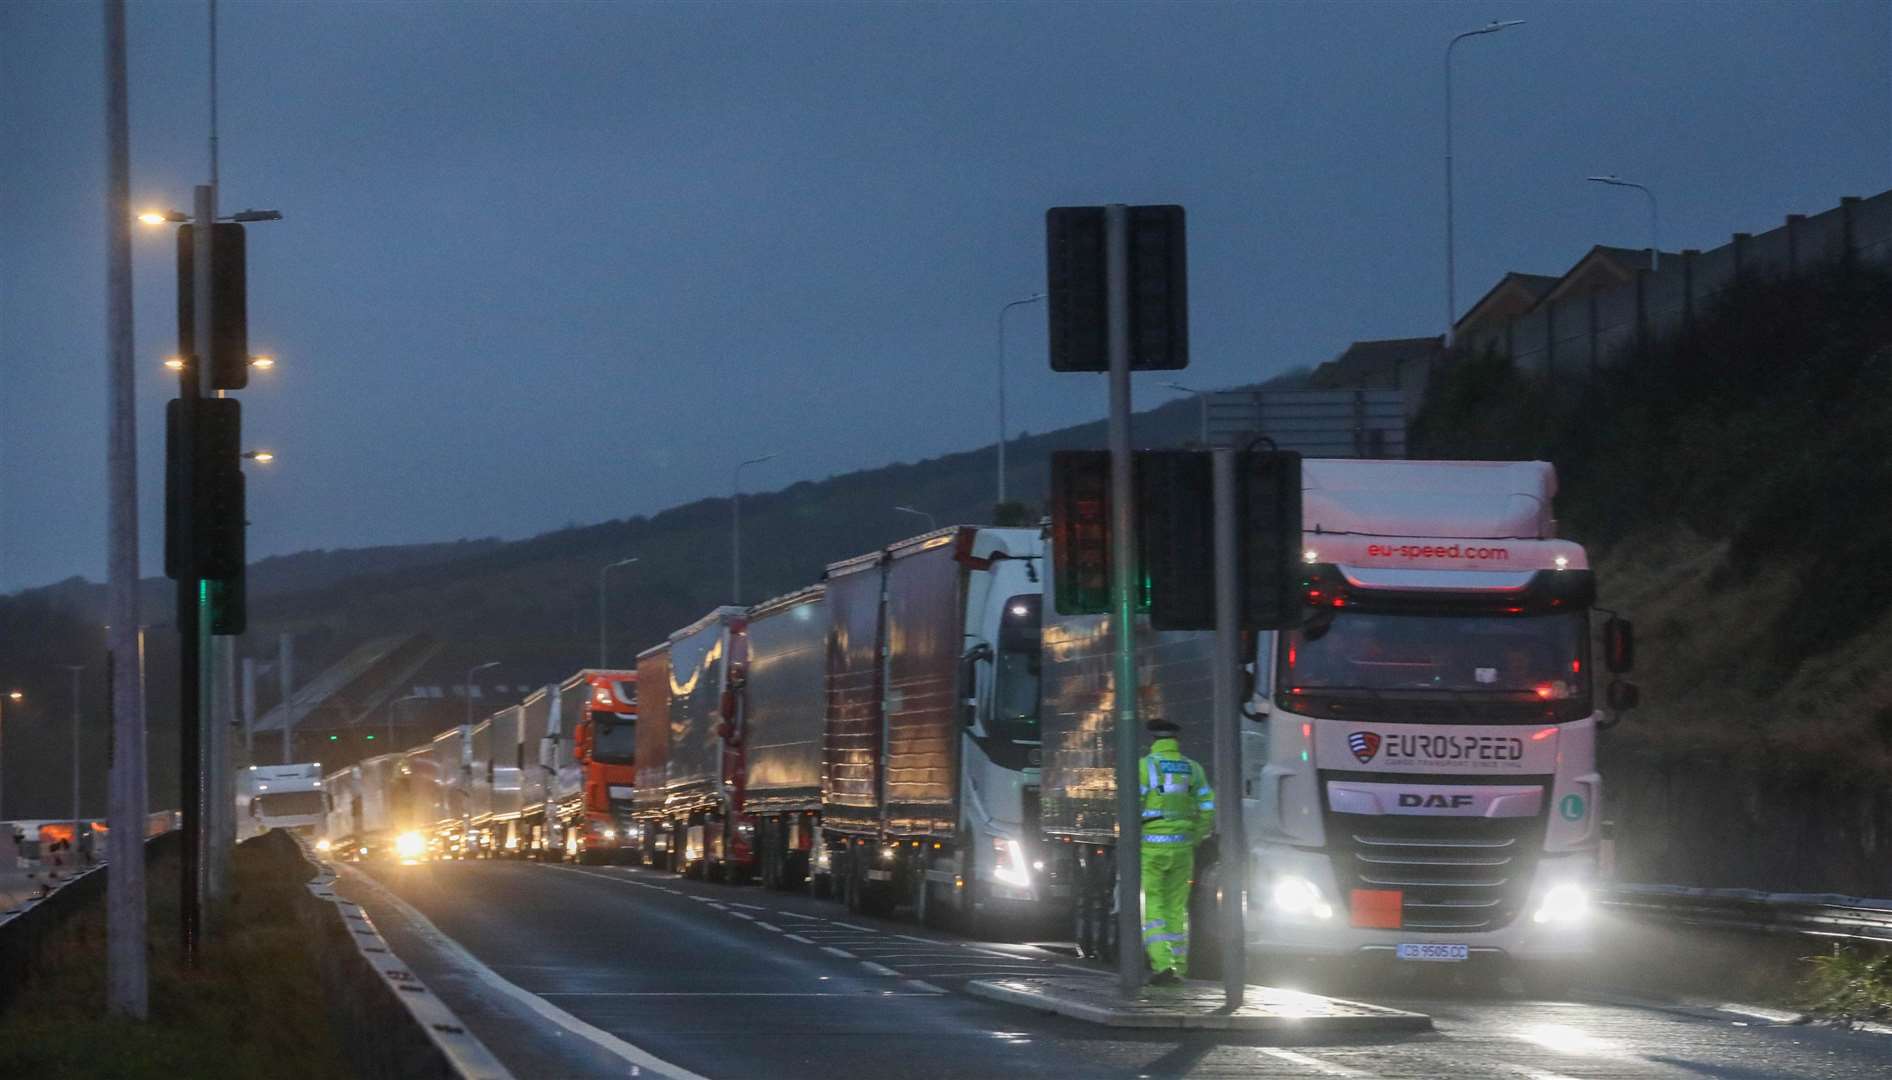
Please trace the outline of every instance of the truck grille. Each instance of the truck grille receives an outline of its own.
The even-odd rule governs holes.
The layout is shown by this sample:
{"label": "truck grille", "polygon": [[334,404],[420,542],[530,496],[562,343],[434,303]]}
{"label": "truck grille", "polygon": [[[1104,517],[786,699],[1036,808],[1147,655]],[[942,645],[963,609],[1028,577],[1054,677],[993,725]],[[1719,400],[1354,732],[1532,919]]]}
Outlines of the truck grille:
{"label": "truck grille", "polygon": [[1326,822],[1343,904],[1355,889],[1396,890],[1402,892],[1402,920],[1404,929],[1427,931],[1491,931],[1510,925],[1523,908],[1538,858],[1545,824],[1543,816],[1500,819],[1341,814],[1328,812]]}

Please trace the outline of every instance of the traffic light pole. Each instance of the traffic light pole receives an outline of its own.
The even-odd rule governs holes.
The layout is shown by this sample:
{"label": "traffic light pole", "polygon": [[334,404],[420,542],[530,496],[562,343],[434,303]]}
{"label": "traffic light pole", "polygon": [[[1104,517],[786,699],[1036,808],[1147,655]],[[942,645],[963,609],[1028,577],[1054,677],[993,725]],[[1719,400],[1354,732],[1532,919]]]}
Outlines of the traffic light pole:
{"label": "traffic light pole", "polygon": [[[184,960],[188,967],[198,966],[205,890],[204,841],[204,735],[203,694],[207,613],[203,607],[204,587],[194,568],[178,578],[177,618],[180,641],[179,717],[179,786],[184,851],[180,879],[180,926]],[[180,386],[180,402],[189,464],[182,471],[182,507],[193,507],[197,405],[200,399],[212,396],[211,371],[213,353],[212,240],[215,218],[214,187],[199,184],[194,190],[192,242],[193,355]]]}
{"label": "traffic light pole", "polygon": [[1139,729],[1135,638],[1137,554],[1130,424],[1131,396],[1129,318],[1129,247],[1127,206],[1113,203],[1105,207],[1105,237],[1109,379],[1108,447],[1111,458],[1112,617],[1115,670],[1117,829],[1118,939],[1120,987],[1125,996],[1134,996],[1143,981],[1142,892],[1140,866]]}
{"label": "traffic light pole", "polygon": [[1246,984],[1246,956],[1243,905],[1247,872],[1246,845],[1242,812],[1240,707],[1237,677],[1240,643],[1236,468],[1237,452],[1224,446],[1211,451],[1213,507],[1213,553],[1215,600],[1215,641],[1212,695],[1214,710],[1213,759],[1220,847],[1221,917],[1220,933],[1226,1008],[1233,1009],[1242,1006]]}

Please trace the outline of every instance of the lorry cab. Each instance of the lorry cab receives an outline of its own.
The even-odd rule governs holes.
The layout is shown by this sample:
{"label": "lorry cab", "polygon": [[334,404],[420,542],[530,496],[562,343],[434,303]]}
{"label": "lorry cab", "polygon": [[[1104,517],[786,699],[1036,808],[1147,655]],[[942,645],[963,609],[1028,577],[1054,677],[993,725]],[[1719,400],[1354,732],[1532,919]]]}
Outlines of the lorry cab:
{"label": "lorry cab", "polygon": [[1556,477],[1546,463],[1306,461],[1304,619],[1297,629],[1258,636],[1256,692],[1246,709],[1265,733],[1265,752],[1245,763],[1246,814],[1254,856],[1249,945],[1272,954],[1387,956],[1411,960],[1466,960],[1479,953],[1521,960],[1566,958],[1588,951],[1587,898],[1596,871],[1601,785],[1593,749],[1600,711],[1593,690],[1590,615],[1596,587],[1582,546],[1555,537],[1549,508]]}

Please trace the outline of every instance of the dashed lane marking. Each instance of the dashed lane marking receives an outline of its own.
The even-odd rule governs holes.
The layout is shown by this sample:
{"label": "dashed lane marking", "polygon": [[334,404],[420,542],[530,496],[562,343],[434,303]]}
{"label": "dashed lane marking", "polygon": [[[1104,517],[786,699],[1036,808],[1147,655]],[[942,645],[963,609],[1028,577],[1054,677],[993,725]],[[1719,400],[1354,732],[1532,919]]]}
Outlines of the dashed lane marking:
{"label": "dashed lane marking", "polygon": [[848,951],[830,946],[822,946],[821,951],[840,958],[847,959],[856,959],[855,954]]}
{"label": "dashed lane marking", "polygon": [[740,912],[730,911],[725,912],[732,917],[749,921],[757,921],[755,916]]}
{"label": "dashed lane marking", "polygon": [[877,975],[890,976],[898,976],[900,973],[891,968],[885,966],[871,961],[862,961],[861,967]]}
{"label": "dashed lane marking", "polygon": [[869,933],[880,933],[875,928],[842,922],[837,920],[830,920],[836,926]]}
{"label": "dashed lane marking", "polygon": [[[723,997],[816,998],[839,997],[859,998],[867,995],[862,992],[764,992],[712,991],[708,992],[551,992],[543,996],[552,997]],[[873,991],[874,996],[884,997],[889,996],[911,997],[928,996],[932,991],[905,993],[893,991]],[[695,1077],[697,1074],[675,1073],[676,1077]]]}
{"label": "dashed lane marking", "polygon": [[743,908],[747,910],[756,911],[768,911],[769,909],[763,906],[734,901],[729,901],[730,906]]}
{"label": "dashed lane marking", "polygon": [[923,980],[906,979],[903,984],[928,994],[944,994],[948,991]]}
{"label": "dashed lane marking", "polygon": [[779,933],[783,932],[781,927],[775,925],[761,920],[756,920],[755,925],[770,931]]}
{"label": "dashed lane marking", "polygon": [[786,939],[808,944],[812,944],[816,943],[812,939],[796,934],[785,934]]}
{"label": "dashed lane marking", "polygon": [[824,917],[786,910],[777,910],[776,914],[780,916],[806,920],[819,921],[826,921]]}

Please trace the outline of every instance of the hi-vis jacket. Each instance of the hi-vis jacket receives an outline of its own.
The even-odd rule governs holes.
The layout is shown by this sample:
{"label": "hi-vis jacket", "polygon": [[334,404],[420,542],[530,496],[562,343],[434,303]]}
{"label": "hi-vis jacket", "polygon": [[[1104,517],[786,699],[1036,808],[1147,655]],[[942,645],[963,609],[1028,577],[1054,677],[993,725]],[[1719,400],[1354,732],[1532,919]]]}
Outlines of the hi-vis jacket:
{"label": "hi-vis jacket", "polygon": [[1140,760],[1140,790],[1142,798],[1142,835],[1144,844],[1184,844],[1192,846],[1206,838],[1213,831],[1215,816],[1214,796],[1202,766],[1181,753],[1177,739],[1165,737],[1155,741],[1149,754]]}

